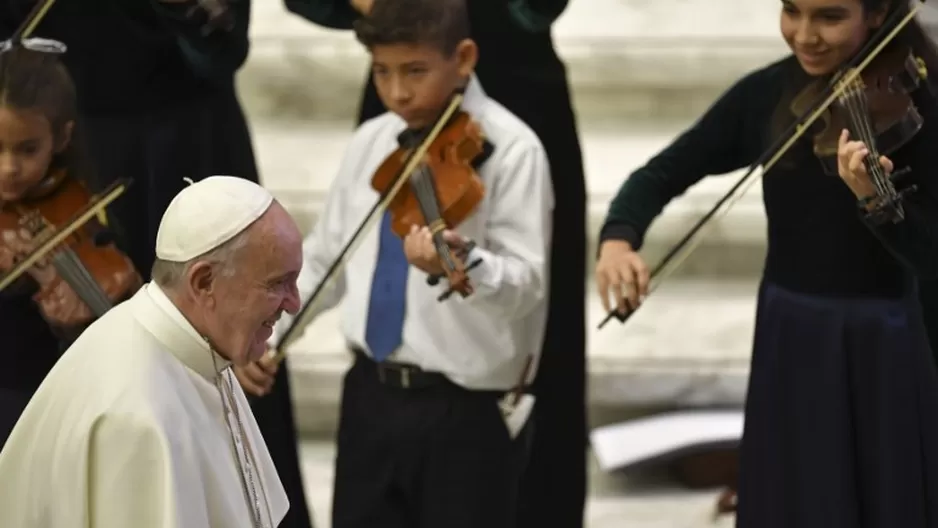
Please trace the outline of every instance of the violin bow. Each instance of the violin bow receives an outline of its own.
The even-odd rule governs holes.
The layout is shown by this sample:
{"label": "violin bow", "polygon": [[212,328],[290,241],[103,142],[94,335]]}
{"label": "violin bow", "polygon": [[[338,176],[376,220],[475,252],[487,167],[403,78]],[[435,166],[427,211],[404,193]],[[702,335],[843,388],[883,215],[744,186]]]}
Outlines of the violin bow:
{"label": "violin bow", "polygon": [[35,29],[55,2],[55,0],[42,0],[35,3],[32,9],[24,21],[20,25],[10,38],[10,42],[18,43],[30,37]]}
{"label": "violin bow", "polygon": [[285,356],[286,347],[296,339],[298,331],[307,325],[314,312],[313,308],[317,306],[327,285],[333,280],[344,267],[352,253],[356,250],[363,239],[363,234],[372,227],[379,217],[378,213],[383,212],[398,193],[424,158],[430,145],[436,138],[462,103],[463,97],[462,92],[457,92],[422,142],[410,154],[407,161],[392,187],[376,202],[339,253],[313,291],[310,297],[294,318],[290,326],[269,354],[276,362],[280,362]]}
{"label": "violin bow", "polygon": [[[758,179],[752,177],[757,169],[762,166],[761,174],[766,174],[791,147],[847,88],[885,47],[914,17],[924,4],[924,0],[919,0],[900,21],[896,22],[902,11],[896,11],[891,16],[866,44],[841,70],[846,72],[833,89],[827,98],[816,102],[811,109],[797,119],[780,138],[753,163],[748,170],[733,186],[668,252],[659,262],[651,272],[651,284],[648,295],[654,292],[674,271],[680,267],[702,240],[698,235],[719,212],[721,218],[738,202]],[[604,327],[612,318],[624,323],[643,305],[639,305],[623,314],[613,308],[598,325],[598,330]],[[882,37],[883,32],[888,32],[886,36]]]}

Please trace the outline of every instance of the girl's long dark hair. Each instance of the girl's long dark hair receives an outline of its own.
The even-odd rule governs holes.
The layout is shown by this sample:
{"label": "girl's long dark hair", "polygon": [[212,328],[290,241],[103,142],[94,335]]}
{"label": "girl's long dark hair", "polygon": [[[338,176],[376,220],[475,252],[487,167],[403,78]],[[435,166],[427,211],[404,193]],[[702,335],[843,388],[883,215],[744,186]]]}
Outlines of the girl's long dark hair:
{"label": "girl's long dark hair", "polygon": [[[922,87],[938,94],[938,49],[917,18],[908,22],[883,51],[901,47],[909,49],[924,62],[929,76]],[[808,76],[793,59],[787,62],[789,67],[788,81],[773,117],[771,129],[771,137],[776,138],[783,134],[797,118],[792,112],[790,107],[794,98],[810,83],[819,81],[819,79]],[[868,15],[885,10],[885,22],[899,21],[910,12],[910,4],[908,0],[859,0]],[[787,155],[781,161],[786,164],[797,161],[794,152],[792,156]],[[801,141],[810,141],[810,132],[803,137]],[[871,37],[876,32],[871,32]]]}
{"label": "girl's long dark hair", "polygon": [[62,141],[66,125],[70,122],[74,123],[70,141],[65,149],[54,156],[50,169],[65,168],[70,177],[86,182],[89,174],[78,121],[76,89],[68,72],[57,54],[43,51],[36,51],[15,44],[8,50],[0,53],[0,106],[14,110],[39,112],[49,121],[56,143]]}

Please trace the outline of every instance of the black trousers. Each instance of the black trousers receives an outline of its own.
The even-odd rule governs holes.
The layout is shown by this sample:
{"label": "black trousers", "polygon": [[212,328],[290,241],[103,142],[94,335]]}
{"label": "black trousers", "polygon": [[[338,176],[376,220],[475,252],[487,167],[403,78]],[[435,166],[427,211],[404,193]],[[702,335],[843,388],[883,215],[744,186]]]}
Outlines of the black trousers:
{"label": "black trousers", "polygon": [[333,508],[333,528],[514,528],[520,476],[526,461],[533,424],[529,422],[518,437],[511,439],[497,404],[499,396],[494,393],[472,392],[450,384],[414,389],[404,389],[381,382],[375,362],[359,356],[345,376],[341,406]]}
{"label": "black trousers", "polygon": [[[156,111],[108,116],[83,116],[83,130],[97,178],[91,185],[99,189],[120,178],[131,178],[135,181],[126,194],[116,200],[108,212],[114,216],[126,242],[127,252],[147,281],[155,256],[155,240],[161,218],[172,199],[186,184],[182,178],[187,177],[195,181],[213,175],[231,175],[257,182],[259,178],[248,127],[233,84],[219,88],[217,93]],[[312,526],[307,506],[299,460],[287,365],[283,363],[272,392],[252,405],[256,419],[288,496],[290,508],[279,528],[308,528]]]}

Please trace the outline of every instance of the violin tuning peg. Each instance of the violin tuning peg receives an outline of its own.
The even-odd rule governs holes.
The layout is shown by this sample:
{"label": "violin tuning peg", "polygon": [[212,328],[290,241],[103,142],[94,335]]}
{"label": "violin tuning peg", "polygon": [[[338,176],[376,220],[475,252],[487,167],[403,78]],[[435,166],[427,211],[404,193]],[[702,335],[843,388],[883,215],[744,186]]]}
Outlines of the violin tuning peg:
{"label": "violin tuning peg", "polygon": [[911,167],[905,167],[895,171],[890,175],[890,179],[895,183],[900,183],[907,176],[911,173]]}

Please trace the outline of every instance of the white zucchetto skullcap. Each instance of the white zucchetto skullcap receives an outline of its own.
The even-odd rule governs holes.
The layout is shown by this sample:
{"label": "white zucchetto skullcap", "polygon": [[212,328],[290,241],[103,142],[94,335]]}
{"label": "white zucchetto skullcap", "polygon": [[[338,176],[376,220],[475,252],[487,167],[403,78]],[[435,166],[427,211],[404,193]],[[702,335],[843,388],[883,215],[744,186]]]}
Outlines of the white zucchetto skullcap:
{"label": "white zucchetto skullcap", "polygon": [[156,257],[169,262],[186,262],[217,248],[237,235],[263,215],[273,202],[273,197],[266,189],[246,179],[230,176],[211,176],[200,181],[189,185],[176,195],[162,217],[156,240]]}

